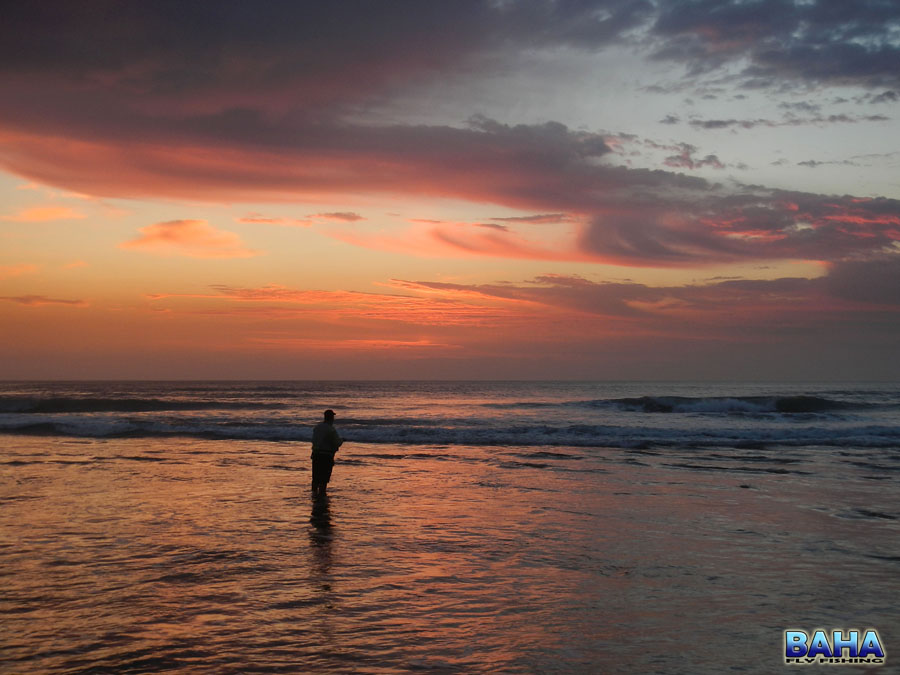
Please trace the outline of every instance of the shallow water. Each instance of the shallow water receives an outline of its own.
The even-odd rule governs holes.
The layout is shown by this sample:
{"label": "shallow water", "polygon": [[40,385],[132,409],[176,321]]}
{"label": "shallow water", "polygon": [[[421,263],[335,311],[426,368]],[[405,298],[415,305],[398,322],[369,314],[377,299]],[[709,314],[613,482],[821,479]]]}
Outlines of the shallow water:
{"label": "shallow water", "polygon": [[784,629],[877,628],[886,646],[889,672],[900,634],[900,552],[896,449],[781,448],[777,449],[610,448],[347,443],[340,455],[327,502],[310,499],[307,443],[186,438],[94,438],[5,436],[0,467],[0,558],[3,668],[9,672],[455,672],[758,673],[781,671]]}
{"label": "shallow water", "polygon": [[624,447],[629,448],[758,448],[763,447],[900,448],[900,386],[888,384],[732,384],[553,382],[85,382],[77,383],[0,383],[0,434],[60,435],[85,438],[193,436],[199,438],[286,441],[310,441],[312,426],[327,408],[335,408],[344,437],[359,443],[397,443],[419,445]]}

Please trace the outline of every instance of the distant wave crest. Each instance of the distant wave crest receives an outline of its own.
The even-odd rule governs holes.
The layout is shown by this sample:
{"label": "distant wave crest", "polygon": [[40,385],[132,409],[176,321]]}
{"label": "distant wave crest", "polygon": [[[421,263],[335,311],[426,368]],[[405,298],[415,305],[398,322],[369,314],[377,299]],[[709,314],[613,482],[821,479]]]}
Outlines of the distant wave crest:
{"label": "distant wave crest", "polygon": [[646,396],[622,398],[578,400],[559,403],[544,401],[525,401],[513,403],[487,403],[485,407],[504,409],[536,409],[554,407],[594,408],[608,408],[631,412],[658,413],[752,414],[774,413],[794,414],[837,413],[876,407],[870,403],[859,403],[806,395],[788,396],[687,397],[679,396]]}
{"label": "distant wave crest", "polygon": [[[556,426],[539,424],[462,426],[416,425],[363,425],[342,425],[341,432],[348,442],[380,444],[497,446],[555,446],[628,448],[651,447],[706,447],[819,446],[897,447],[900,443],[900,428],[881,425],[864,425],[838,429],[826,429],[806,426],[787,430],[779,428],[757,428],[720,430],[704,429],[692,430],[585,424]],[[5,415],[0,420],[0,433],[35,435],[59,435],[91,438],[184,436],[201,438],[293,442],[310,442],[312,429],[308,426],[284,423],[247,423],[206,420],[166,421],[80,418],[76,417]]]}
{"label": "distant wave crest", "polygon": [[284,407],[283,403],[233,400],[194,400],[130,398],[55,397],[49,398],[13,396],[0,397],[0,412],[15,413],[53,414],[66,413],[125,413],[205,410],[277,409]]}
{"label": "distant wave crest", "polygon": [[655,413],[780,413],[784,414],[821,413],[855,410],[872,405],[847,402],[815,396],[797,395],[793,396],[704,397],[658,397],[650,396],[616,399],[596,403],[602,405],[611,404],[625,410]]}

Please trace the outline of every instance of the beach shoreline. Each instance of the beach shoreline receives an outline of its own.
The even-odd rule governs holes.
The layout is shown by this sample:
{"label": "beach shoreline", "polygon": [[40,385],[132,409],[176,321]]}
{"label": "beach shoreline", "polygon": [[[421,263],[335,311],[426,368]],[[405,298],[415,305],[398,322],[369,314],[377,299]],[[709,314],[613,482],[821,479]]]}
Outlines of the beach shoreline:
{"label": "beach shoreline", "polygon": [[[357,444],[340,453],[324,516],[309,496],[308,448],[305,444],[189,439],[84,439],[7,436],[3,473],[3,568],[13,572],[6,612],[9,641],[3,659],[26,670],[57,672],[139,664],[146,672],[204,667],[236,671],[251,664],[263,671],[284,667],[324,672],[402,672],[423,667],[448,672],[590,671],[600,663],[604,672],[716,672],[733,665],[754,673],[778,668],[782,630],[795,627],[870,627],[895,636],[900,615],[894,606],[897,524],[890,490],[874,490],[872,475],[844,478],[818,470],[814,453],[780,472],[689,468],[662,452],[620,449],[408,446]],[[721,654],[707,648],[713,639],[729,645]]]}

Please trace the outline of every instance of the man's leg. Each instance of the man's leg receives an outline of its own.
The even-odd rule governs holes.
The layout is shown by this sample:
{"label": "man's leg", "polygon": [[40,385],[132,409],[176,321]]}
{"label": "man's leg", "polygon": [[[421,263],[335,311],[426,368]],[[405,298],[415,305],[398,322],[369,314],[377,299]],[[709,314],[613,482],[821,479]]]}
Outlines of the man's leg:
{"label": "man's leg", "polygon": [[312,462],[312,483],[311,487],[314,494],[319,494],[321,483],[321,459],[313,455]]}
{"label": "man's leg", "polygon": [[327,485],[330,480],[334,464],[333,458],[325,458],[322,462],[322,467],[320,476],[321,484],[321,493],[325,494],[327,490]]}

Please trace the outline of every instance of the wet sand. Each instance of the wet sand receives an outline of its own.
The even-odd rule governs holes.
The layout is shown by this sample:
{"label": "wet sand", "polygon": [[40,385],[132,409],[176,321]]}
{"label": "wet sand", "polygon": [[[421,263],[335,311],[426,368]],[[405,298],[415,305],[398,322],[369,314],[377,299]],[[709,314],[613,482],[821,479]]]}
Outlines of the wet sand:
{"label": "wet sand", "polygon": [[370,445],[356,444],[340,454],[327,501],[314,502],[309,495],[308,447],[304,444],[183,439],[77,439],[8,436],[0,470],[0,569],[4,575],[2,663],[9,672],[95,672],[100,669],[142,672],[546,672],[668,673],[771,672],[782,669],[782,636],[785,628],[878,628],[890,659],[900,624],[897,596],[900,553],[896,487],[882,471],[809,448],[782,462],[750,452],[693,457],[687,452],[595,449]]}

